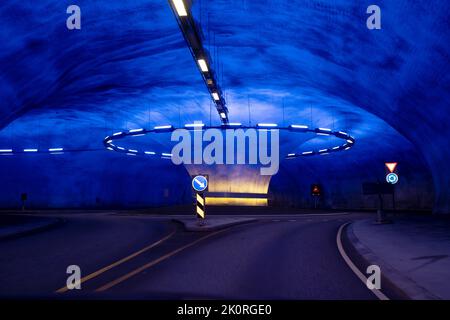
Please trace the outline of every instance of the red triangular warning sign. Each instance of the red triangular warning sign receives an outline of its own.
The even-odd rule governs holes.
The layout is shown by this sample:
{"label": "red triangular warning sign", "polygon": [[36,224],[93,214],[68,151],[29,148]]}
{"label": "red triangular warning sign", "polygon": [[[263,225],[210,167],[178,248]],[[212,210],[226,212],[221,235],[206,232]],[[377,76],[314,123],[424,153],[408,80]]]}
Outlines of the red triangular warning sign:
{"label": "red triangular warning sign", "polygon": [[386,167],[388,168],[391,173],[393,173],[395,170],[398,164],[399,163],[394,162],[396,163],[385,163]]}

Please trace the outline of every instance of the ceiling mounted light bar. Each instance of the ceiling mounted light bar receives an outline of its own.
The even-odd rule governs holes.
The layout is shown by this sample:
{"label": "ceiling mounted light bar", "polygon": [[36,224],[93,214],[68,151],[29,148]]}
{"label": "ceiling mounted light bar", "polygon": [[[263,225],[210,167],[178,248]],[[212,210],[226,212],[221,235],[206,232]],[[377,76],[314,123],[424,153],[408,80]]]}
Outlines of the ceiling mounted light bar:
{"label": "ceiling mounted light bar", "polygon": [[198,61],[200,68],[202,72],[209,72],[209,70],[205,60],[203,59],[199,59]]}
{"label": "ceiling mounted light bar", "polygon": [[186,123],[185,128],[201,128],[205,127],[205,124],[199,123],[196,123],[192,124],[187,124]]}
{"label": "ceiling mounted light bar", "polygon": [[178,16],[182,17],[186,17],[188,14],[185,6],[183,0],[174,0],[172,1],[178,15]]}
{"label": "ceiling mounted light bar", "polygon": [[155,131],[164,132],[170,132],[174,130],[174,127],[171,125],[162,125],[160,126],[155,126],[154,129]]}
{"label": "ceiling mounted light bar", "polygon": [[289,129],[293,131],[298,130],[303,131],[309,129],[309,127],[305,125],[296,125],[294,124],[289,126]]}
{"label": "ceiling mounted light bar", "polygon": [[278,127],[278,125],[273,123],[261,123],[257,124],[257,127],[260,128],[273,128]]}
{"label": "ceiling mounted light bar", "polygon": [[144,129],[140,128],[142,129],[134,129],[128,131],[131,133],[139,133],[144,131]]}
{"label": "ceiling mounted light bar", "polygon": [[235,122],[237,123],[226,123],[221,125],[222,128],[237,128],[242,127],[242,124],[240,123]]}
{"label": "ceiling mounted light bar", "polygon": [[332,131],[331,129],[325,128],[317,128],[315,131],[317,135],[324,135],[326,136],[331,135]]}
{"label": "ceiling mounted light bar", "polygon": [[169,0],[169,3],[173,11],[180,29],[188,47],[199,69],[200,73],[211,96],[221,120],[221,122],[225,124],[229,122],[228,115],[228,111],[223,93],[218,83],[216,75],[213,69],[213,61],[208,51],[203,44],[203,38],[201,30],[194,18],[191,11],[192,1],[190,0]]}

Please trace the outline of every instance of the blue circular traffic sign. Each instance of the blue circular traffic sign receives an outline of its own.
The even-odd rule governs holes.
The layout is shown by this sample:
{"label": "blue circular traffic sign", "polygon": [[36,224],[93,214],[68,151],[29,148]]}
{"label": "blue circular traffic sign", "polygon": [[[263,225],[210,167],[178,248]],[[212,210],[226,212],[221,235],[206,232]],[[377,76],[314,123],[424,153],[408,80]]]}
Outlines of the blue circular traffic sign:
{"label": "blue circular traffic sign", "polygon": [[206,190],[208,186],[208,182],[206,177],[201,175],[197,175],[199,176],[195,176],[192,181],[192,186],[194,190],[198,192],[202,192]]}
{"label": "blue circular traffic sign", "polygon": [[398,175],[394,173],[389,173],[386,177],[386,181],[390,184],[397,184],[399,179]]}

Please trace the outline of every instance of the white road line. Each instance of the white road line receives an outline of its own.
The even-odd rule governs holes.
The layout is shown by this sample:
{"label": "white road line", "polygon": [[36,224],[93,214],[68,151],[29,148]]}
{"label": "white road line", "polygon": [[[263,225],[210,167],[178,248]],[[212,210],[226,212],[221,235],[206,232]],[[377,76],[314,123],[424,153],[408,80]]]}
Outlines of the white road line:
{"label": "white road line", "polygon": [[[366,288],[367,286],[367,279],[363,273],[359,270],[346,253],[343,247],[341,239],[342,235],[342,232],[346,226],[350,224],[350,222],[348,222],[340,226],[339,231],[338,231],[336,240],[338,249],[342,257],[349,267],[363,283]],[[373,290],[367,289],[369,290],[380,300],[390,300],[385,294],[380,291],[382,290],[374,289]]]}

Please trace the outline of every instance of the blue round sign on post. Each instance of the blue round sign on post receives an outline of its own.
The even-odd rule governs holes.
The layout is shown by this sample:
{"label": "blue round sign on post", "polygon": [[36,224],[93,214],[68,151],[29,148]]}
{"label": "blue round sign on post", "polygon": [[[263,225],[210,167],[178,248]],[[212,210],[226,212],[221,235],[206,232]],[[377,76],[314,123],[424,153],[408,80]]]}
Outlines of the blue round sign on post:
{"label": "blue round sign on post", "polygon": [[386,177],[386,181],[391,184],[397,184],[399,179],[398,175],[394,173],[389,173]]}
{"label": "blue round sign on post", "polygon": [[192,181],[192,186],[194,190],[198,192],[202,192],[206,190],[208,186],[208,182],[206,177],[201,175],[197,175],[199,176],[195,176]]}

